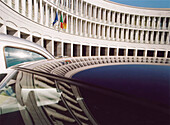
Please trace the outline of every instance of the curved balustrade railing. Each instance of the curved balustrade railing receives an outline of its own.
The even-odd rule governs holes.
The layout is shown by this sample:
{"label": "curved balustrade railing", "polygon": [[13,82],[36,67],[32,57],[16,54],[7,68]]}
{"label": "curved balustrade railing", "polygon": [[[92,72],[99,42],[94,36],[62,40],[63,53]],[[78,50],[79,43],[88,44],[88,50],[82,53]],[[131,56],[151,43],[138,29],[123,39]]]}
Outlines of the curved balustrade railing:
{"label": "curved balustrade railing", "polygon": [[[124,100],[130,101],[136,104],[141,104],[159,111],[169,115],[167,107],[163,107],[159,105],[148,102],[144,100],[138,99],[134,97],[129,95],[104,88],[79,81],[64,77],[65,74],[69,72],[79,68],[86,67],[94,65],[102,66],[104,64],[109,65],[126,63],[131,64],[136,63],[145,64],[149,64],[170,65],[169,59],[161,58],[148,58],[140,57],[142,58],[126,57],[85,57],[81,58],[80,57],[76,58],[65,58],[53,60],[34,62],[36,63],[30,64],[22,65],[15,67],[16,72],[10,80],[6,83],[5,87],[0,90],[0,124],[10,124],[10,122],[14,122],[18,124],[39,125],[60,125],[67,124],[71,125],[76,124],[83,125],[90,124],[97,125],[98,123],[95,119],[86,105],[79,89],[80,88],[84,88],[88,91],[99,92],[99,96],[103,95],[102,94],[111,96],[113,95]],[[14,120],[12,117],[13,114],[19,120]]]}
{"label": "curved balustrade railing", "polygon": [[90,66],[94,65],[94,66],[103,64],[107,65],[126,63],[141,63],[145,64],[149,63],[154,64],[166,64],[166,65],[170,64],[170,62],[168,58],[164,58],[148,57],[113,57],[104,56],[102,57],[84,57],[66,58],[54,60],[47,62],[43,62],[42,65],[38,66],[35,67],[35,70],[46,72],[62,76],[65,76],[65,74],[72,70],[88,66]]}

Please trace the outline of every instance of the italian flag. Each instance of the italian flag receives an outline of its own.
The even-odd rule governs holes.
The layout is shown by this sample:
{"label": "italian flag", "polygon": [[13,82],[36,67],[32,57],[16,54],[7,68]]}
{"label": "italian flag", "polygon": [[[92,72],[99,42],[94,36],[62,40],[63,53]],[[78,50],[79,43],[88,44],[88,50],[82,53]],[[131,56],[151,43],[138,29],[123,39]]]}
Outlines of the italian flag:
{"label": "italian flag", "polygon": [[66,16],[63,24],[64,29],[68,28],[67,27],[67,18]]}
{"label": "italian flag", "polygon": [[63,30],[63,20],[62,15],[61,13],[60,24],[60,26]]}

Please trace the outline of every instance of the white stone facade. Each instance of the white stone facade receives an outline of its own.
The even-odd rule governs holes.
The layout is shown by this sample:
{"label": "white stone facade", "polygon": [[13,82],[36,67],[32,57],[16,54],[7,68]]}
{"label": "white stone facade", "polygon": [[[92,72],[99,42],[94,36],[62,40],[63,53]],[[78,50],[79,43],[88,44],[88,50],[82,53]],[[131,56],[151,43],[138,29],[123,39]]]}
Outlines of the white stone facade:
{"label": "white stone facade", "polygon": [[[0,32],[3,33],[12,35],[32,41],[44,47],[51,53],[55,56],[71,56],[69,57],[82,56],[132,56],[155,57],[170,58],[170,9],[164,9],[142,8],[128,6],[122,5],[108,1],[104,0],[0,0]],[[67,29],[62,30],[57,26],[52,25],[57,11],[59,19],[61,14],[63,15],[63,19],[67,16]]]}

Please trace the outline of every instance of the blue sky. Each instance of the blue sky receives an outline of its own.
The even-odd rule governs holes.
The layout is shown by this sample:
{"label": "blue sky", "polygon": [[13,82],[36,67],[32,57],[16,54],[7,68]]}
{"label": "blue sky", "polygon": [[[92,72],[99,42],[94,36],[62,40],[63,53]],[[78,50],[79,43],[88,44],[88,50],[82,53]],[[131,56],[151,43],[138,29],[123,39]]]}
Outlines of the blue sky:
{"label": "blue sky", "polygon": [[143,7],[158,8],[170,8],[170,0],[109,0],[111,1],[123,4],[134,6]]}

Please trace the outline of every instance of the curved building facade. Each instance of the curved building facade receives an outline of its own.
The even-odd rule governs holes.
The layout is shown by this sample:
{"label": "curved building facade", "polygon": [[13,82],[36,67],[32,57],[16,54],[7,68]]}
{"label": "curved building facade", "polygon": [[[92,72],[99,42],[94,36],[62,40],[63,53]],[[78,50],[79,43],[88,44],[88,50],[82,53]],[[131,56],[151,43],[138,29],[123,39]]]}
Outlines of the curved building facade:
{"label": "curved building facade", "polygon": [[[0,0],[0,33],[8,34],[22,38],[32,41],[44,47],[51,53],[55,56],[68,56],[72,57],[83,56],[124,56],[155,57],[170,58],[170,9],[164,9],[142,8],[123,5],[112,2],[105,0]],[[61,29],[59,25],[61,14],[63,17],[63,19],[67,18],[67,29]],[[53,22],[55,18],[57,12],[59,19],[56,25],[53,26]]]}

